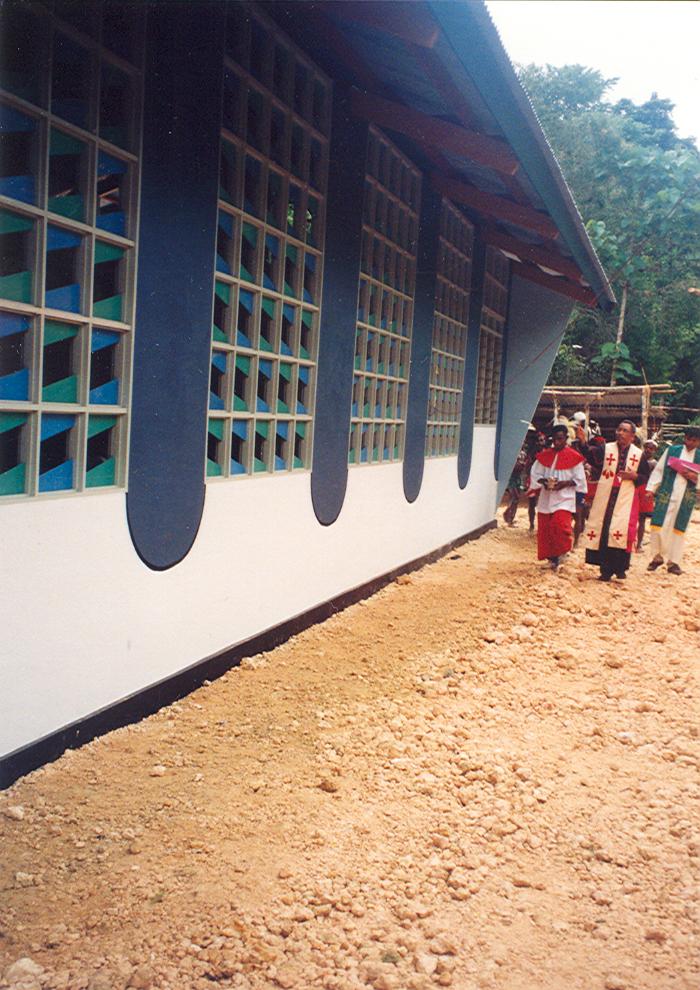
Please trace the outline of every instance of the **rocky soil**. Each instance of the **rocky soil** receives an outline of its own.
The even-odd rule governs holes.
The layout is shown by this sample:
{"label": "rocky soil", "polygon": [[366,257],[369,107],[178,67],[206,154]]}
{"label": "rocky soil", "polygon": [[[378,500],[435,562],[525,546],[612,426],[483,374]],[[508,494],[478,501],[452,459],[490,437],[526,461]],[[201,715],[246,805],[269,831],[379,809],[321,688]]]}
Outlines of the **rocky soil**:
{"label": "rocky soil", "polygon": [[142,723],[104,737],[20,781],[0,797],[0,986],[21,990],[210,990],[214,988],[324,990],[695,990],[699,987],[700,817],[698,669],[700,665],[700,518],[695,514],[682,578],[646,573],[647,554],[637,557],[626,583],[600,584],[578,555],[556,576],[536,563],[533,538],[522,528],[494,531],[265,654]]}

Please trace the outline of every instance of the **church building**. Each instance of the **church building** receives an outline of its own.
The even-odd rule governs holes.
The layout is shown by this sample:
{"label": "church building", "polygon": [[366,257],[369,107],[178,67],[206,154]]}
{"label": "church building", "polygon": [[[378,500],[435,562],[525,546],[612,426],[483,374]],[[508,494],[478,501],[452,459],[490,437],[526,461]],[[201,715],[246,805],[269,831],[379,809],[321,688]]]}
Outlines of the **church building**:
{"label": "church building", "polygon": [[609,308],[615,301],[567,186],[483,3],[317,0],[131,2],[120,0],[5,0],[0,13],[0,563],[4,607],[0,633],[0,786],[100,733],[143,716],[390,579],[493,525],[496,508],[574,304]]}

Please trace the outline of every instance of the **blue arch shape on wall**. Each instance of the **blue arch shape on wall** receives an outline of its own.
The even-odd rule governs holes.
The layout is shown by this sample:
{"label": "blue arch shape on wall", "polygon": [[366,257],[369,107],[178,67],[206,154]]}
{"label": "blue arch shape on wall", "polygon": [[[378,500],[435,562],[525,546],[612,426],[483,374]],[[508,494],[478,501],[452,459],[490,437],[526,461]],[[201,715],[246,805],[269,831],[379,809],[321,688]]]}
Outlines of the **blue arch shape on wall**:
{"label": "blue arch shape on wall", "polygon": [[416,500],[420,491],[424,471],[429,388],[436,287],[436,267],[438,255],[441,199],[426,181],[423,186],[420,217],[414,311],[403,469],[403,483],[405,499],[410,503]]}
{"label": "blue arch shape on wall", "polygon": [[499,382],[499,398],[496,427],[496,440],[494,448],[494,459],[493,463],[494,479],[499,480],[500,447],[504,409],[504,396],[506,377],[506,372],[510,334],[511,293],[512,287],[512,267],[509,262],[509,268],[507,284],[507,301],[506,316],[503,329],[501,363]]}
{"label": "blue arch shape on wall", "polygon": [[473,290],[470,295],[464,377],[457,466],[459,488],[464,489],[468,482],[471,468],[479,357],[481,316],[485,270],[486,248],[477,226],[474,232],[471,285]]}
{"label": "blue arch shape on wall", "polygon": [[334,94],[330,150],[323,288],[323,302],[319,341],[311,490],[314,513],[321,524],[330,525],[338,518],[344,501],[348,475],[348,462],[359,277],[361,258],[362,213],[368,126],[351,115],[349,94],[337,87]]}
{"label": "blue arch shape on wall", "polygon": [[201,520],[205,495],[204,472],[217,213],[221,95],[223,63],[223,6],[205,5],[206,17],[197,4],[151,5],[147,25],[141,211],[127,509],[129,529],[137,553],[148,566],[161,571],[183,560],[193,543]]}

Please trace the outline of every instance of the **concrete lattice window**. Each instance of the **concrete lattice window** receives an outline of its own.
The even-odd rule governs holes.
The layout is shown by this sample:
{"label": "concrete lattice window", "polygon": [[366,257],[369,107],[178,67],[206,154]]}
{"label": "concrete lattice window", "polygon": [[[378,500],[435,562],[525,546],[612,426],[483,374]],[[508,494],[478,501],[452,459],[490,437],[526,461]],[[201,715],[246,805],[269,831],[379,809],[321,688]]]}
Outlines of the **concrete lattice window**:
{"label": "concrete lattice window", "polygon": [[475,422],[479,424],[493,424],[497,422],[499,400],[504,329],[507,315],[508,295],[509,263],[503,253],[496,249],[488,247],[486,255],[486,264],[481,322],[475,417]]}
{"label": "concrete lattice window", "polygon": [[362,248],[349,448],[350,464],[364,464],[400,460],[403,454],[414,297],[421,175],[409,160],[375,127],[369,131],[363,214]]}
{"label": "concrete lattice window", "polygon": [[264,15],[242,3],[229,4],[221,140],[219,205],[206,472],[209,479],[310,468],[323,262],[323,243],[331,92],[328,80]]}
{"label": "concrete lattice window", "polygon": [[0,70],[0,285],[0,495],[10,497],[121,486],[125,483],[133,321],[142,72],[142,12],[137,5],[56,4],[53,13],[38,5],[6,5],[1,12],[2,56]]}
{"label": "concrete lattice window", "polygon": [[462,402],[473,248],[473,227],[460,211],[444,199],[442,204],[437,265],[437,277],[432,347],[428,414],[426,437],[426,457],[453,455],[457,453]]}

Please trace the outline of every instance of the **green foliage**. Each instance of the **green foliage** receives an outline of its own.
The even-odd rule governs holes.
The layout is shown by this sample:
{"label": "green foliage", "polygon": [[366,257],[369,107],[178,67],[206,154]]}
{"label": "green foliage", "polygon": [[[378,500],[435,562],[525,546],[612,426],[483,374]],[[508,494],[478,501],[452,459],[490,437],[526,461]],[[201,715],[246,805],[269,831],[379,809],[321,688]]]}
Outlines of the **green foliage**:
{"label": "green foliage", "polygon": [[617,380],[621,383],[629,383],[641,381],[641,374],[632,362],[629,348],[623,341],[617,348],[615,342],[605,342],[600,348],[597,354],[590,359],[590,364],[597,372],[602,371],[609,378],[613,362],[617,356],[616,364]]}
{"label": "green foliage", "polygon": [[[613,104],[605,100],[614,80],[582,66],[542,67],[532,65],[521,68],[521,78],[575,197],[591,239],[619,299],[627,286],[627,304],[624,323],[624,344],[616,358],[617,381],[665,381],[692,382],[682,404],[700,407],[700,295],[689,295],[688,288],[700,285],[700,153],[692,141],[677,138],[672,117],[673,104],[655,94],[639,106],[626,99]],[[551,380],[561,384],[582,384],[581,374],[589,384],[609,383],[620,310],[605,314],[579,309],[572,315],[561,354],[554,363]]]}
{"label": "green foliage", "polygon": [[580,351],[569,342],[563,341],[557,354],[550,376],[550,381],[557,384],[578,385],[587,385],[590,381],[590,374],[588,365],[581,355]]}
{"label": "green foliage", "polygon": [[520,69],[521,80],[525,86],[535,109],[543,126],[550,125],[557,120],[565,122],[574,114],[596,110],[600,107],[607,91],[616,83],[617,79],[606,80],[599,71],[577,65],[558,67],[550,65],[543,67],[532,64]]}

